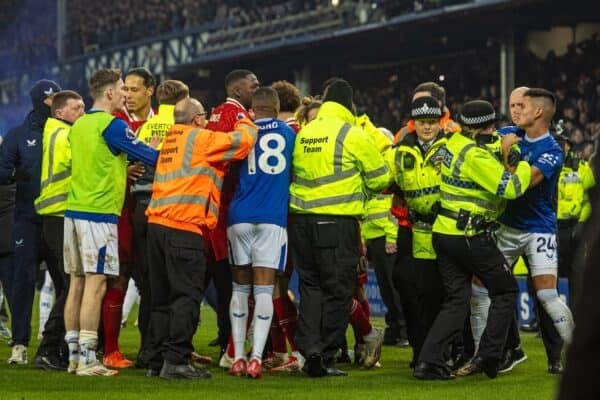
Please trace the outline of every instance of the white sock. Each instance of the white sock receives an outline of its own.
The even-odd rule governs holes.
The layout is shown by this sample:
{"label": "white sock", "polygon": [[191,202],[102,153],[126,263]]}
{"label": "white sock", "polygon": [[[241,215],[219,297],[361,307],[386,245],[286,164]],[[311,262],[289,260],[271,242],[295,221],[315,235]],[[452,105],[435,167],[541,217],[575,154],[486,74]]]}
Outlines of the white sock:
{"label": "white sock", "polygon": [[364,341],[369,342],[373,341],[378,338],[378,333],[376,329],[372,328],[370,332],[366,335],[363,338]]}
{"label": "white sock", "polygon": [[93,331],[81,330],[79,334],[79,345],[80,349],[79,354],[79,366],[85,367],[92,364],[96,362],[96,350],[97,346],[98,338],[97,332]]}
{"label": "white sock", "polygon": [[128,285],[123,304],[122,313],[123,311],[121,323],[125,323],[128,319],[129,314],[134,305],[139,298],[139,293],[133,279],[130,279]]}
{"label": "white sock", "polygon": [[470,305],[471,309],[471,315],[470,320],[472,333],[476,350],[478,347],[482,336],[487,324],[489,309],[491,302],[489,297],[487,288],[472,284],[472,293]]}
{"label": "white sock", "polygon": [[572,339],[572,334],[574,327],[573,317],[569,308],[558,295],[558,291],[555,289],[544,289],[537,291],[537,296],[545,310],[551,318],[560,336],[566,344],[570,344]]}
{"label": "white sock", "polygon": [[53,306],[55,293],[54,286],[50,274],[46,270],[45,275],[44,283],[40,291],[39,304],[39,326],[38,331],[40,334],[44,332],[45,325],[49,317],[51,310]]}
{"label": "white sock", "polygon": [[264,348],[270,329],[270,327],[273,315],[273,285],[254,285],[253,291],[255,302],[254,316],[253,320],[254,326],[254,332],[252,348],[252,358],[255,358],[261,361]]}
{"label": "white sock", "polygon": [[80,352],[79,343],[79,331],[72,330],[66,332],[65,339],[66,344],[67,342],[69,353],[69,361],[73,361],[77,365],[79,361],[79,350]]}
{"label": "white sock", "polygon": [[248,315],[248,299],[252,285],[243,285],[233,282],[232,287],[232,294],[229,311],[231,324],[231,332],[234,345],[235,359],[245,358],[245,347],[246,331]]}

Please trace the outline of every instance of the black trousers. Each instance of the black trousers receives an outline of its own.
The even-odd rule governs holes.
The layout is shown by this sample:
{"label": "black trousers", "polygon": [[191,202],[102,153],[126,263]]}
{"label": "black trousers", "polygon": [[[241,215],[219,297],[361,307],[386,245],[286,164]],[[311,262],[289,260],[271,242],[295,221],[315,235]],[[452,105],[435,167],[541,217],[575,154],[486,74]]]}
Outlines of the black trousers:
{"label": "black trousers", "polygon": [[145,212],[150,199],[140,196],[136,198],[135,206],[132,217],[134,251],[136,251],[136,265],[132,272],[132,276],[138,289],[140,296],[138,314],[138,329],[140,333],[140,353],[144,352],[147,348],[147,339],[150,320],[151,303],[150,294],[150,286],[148,260],[148,253],[147,240],[148,224]]}
{"label": "black trousers", "polygon": [[404,318],[399,294],[393,283],[393,273],[396,263],[396,258],[397,254],[387,254],[385,251],[385,236],[368,240],[366,244],[367,250],[367,257],[369,261],[374,266],[381,297],[387,309],[385,317],[386,324],[391,328],[395,335],[399,338],[401,328],[404,324]]}
{"label": "black trousers", "polygon": [[445,367],[444,354],[451,342],[462,333],[468,313],[471,291],[471,275],[477,276],[488,289],[491,302],[487,326],[482,336],[478,354],[487,359],[499,362],[502,356],[510,323],[513,316],[518,290],[516,281],[495,243],[489,236],[482,234],[469,238],[433,233],[433,244],[436,251],[446,295],[442,309],[438,315],[425,341],[418,360]]}
{"label": "black trousers", "polygon": [[184,364],[189,362],[190,354],[193,350],[192,339],[197,327],[203,293],[206,265],[203,250],[203,239],[200,234],[149,223],[148,227],[149,273],[150,282],[151,316],[148,334],[149,366],[154,369],[160,368],[163,360],[173,364]]}
{"label": "black trousers", "polygon": [[356,269],[359,259],[359,225],[356,219],[349,217],[294,214],[290,219],[289,235],[294,264],[299,276],[300,302],[299,309],[299,323],[296,337],[297,345],[305,356],[320,354],[326,364],[331,364],[340,345],[339,338],[343,337],[349,320],[356,277]]}
{"label": "black trousers", "polygon": [[411,261],[418,276],[417,286],[419,306],[419,334],[416,345],[413,347],[418,355],[421,350],[426,337],[442,307],[445,292],[437,260],[416,259],[412,257]]}
{"label": "black trousers", "polygon": [[559,250],[558,255],[558,276],[568,278],[569,294],[569,305],[572,309],[576,299],[577,287],[580,283],[582,266],[580,264],[581,257],[577,257],[578,243],[574,236],[575,226],[571,227],[559,227],[557,237],[557,241]]}
{"label": "black trousers", "polygon": [[69,276],[64,272],[63,251],[64,229],[64,217],[44,216],[42,220],[43,238],[48,247],[49,255],[57,262],[47,264],[49,273],[54,284],[55,290],[55,301],[50,313],[43,332],[43,338],[38,349],[38,354],[44,354],[52,352],[57,353],[62,349],[65,355],[69,355],[66,351],[66,344],[64,340],[65,333],[64,316],[64,308],[68,292],[69,280]]}
{"label": "black trousers", "polygon": [[40,262],[45,259],[49,271],[58,271],[57,259],[49,250],[48,246],[42,234],[42,225],[41,220],[23,217],[15,219],[15,225],[13,231],[15,241],[14,260],[14,268],[12,279],[8,279],[11,287],[7,287],[7,295],[11,309],[11,324],[13,340],[15,345],[20,344],[28,346],[31,335],[31,323],[33,302],[35,293],[35,284]]}
{"label": "black trousers", "polygon": [[212,279],[217,295],[217,316],[218,338],[219,345],[223,354],[227,346],[231,332],[231,326],[230,322],[229,309],[232,293],[232,276],[229,261],[226,259],[208,263],[205,284],[205,289]]}
{"label": "black trousers", "polygon": [[401,304],[406,323],[408,338],[410,344],[413,350],[413,361],[418,360],[418,355],[424,339],[421,334],[420,303],[419,292],[418,288],[421,282],[421,278],[418,270],[416,264],[412,262],[412,232],[410,228],[400,226],[398,231],[396,264],[393,273],[393,283],[400,297]]}

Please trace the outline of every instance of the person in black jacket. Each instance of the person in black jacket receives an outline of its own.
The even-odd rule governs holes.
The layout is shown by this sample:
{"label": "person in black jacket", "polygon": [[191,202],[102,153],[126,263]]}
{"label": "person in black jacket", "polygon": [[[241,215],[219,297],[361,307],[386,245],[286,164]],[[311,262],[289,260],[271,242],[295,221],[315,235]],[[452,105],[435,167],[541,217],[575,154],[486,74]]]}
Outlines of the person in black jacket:
{"label": "person in black jacket", "polygon": [[10,269],[12,276],[5,277],[7,294],[12,316],[12,334],[13,342],[12,355],[7,361],[12,364],[24,364],[28,363],[27,350],[31,334],[31,317],[35,288],[36,275],[41,259],[45,259],[49,269],[56,266],[57,261],[54,257],[48,256],[42,236],[41,218],[37,215],[34,206],[34,200],[39,196],[42,153],[42,134],[45,122],[50,115],[50,109],[53,95],[62,89],[56,82],[48,80],[39,80],[30,91],[33,108],[26,117],[23,123],[8,132],[0,148],[0,185],[7,185],[16,182],[16,191],[13,235],[14,245],[14,267]]}

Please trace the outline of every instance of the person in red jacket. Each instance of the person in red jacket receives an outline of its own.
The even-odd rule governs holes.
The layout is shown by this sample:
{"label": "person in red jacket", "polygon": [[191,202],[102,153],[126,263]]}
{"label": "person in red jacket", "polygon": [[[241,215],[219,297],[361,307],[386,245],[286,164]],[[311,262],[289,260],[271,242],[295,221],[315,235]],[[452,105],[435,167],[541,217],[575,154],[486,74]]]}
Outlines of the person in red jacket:
{"label": "person in red jacket", "polygon": [[[208,271],[207,283],[213,278],[217,293],[218,341],[222,353],[226,352],[231,330],[229,316],[229,305],[231,297],[231,273],[228,261],[227,238],[226,230],[227,226],[227,211],[234,194],[239,175],[236,163],[230,163],[222,187],[218,222],[214,229],[204,231],[205,249]],[[253,72],[241,69],[232,71],[225,77],[225,85],[227,96],[226,101],[213,110],[206,126],[207,130],[222,132],[230,132],[239,119],[252,118],[249,112],[252,102],[252,98],[259,85],[259,81]],[[229,346],[229,347],[233,354],[233,346]],[[225,365],[228,369],[231,365]]]}

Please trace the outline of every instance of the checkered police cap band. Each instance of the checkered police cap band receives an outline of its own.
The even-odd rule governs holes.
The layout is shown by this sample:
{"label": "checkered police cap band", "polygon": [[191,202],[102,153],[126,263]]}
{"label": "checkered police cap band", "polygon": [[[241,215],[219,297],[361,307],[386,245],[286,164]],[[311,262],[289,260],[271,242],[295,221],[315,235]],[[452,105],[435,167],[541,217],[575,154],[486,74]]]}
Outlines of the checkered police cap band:
{"label": "checkered police cap band", "polygon": [[442,114],[442,111],[436,99],[432,97],[428,96],[424,96],[416,99],[412,104],[411,109],[411,118],[441,118]]}
{"label": "checkered police cap band", "polygon": [[463,115],[460,116],[462,122],[466,125],[478,125],[483,124],[489,122],[495,121],[496,117],[495,113],[490,113],[490,114],[471,117],[467,117]]}

